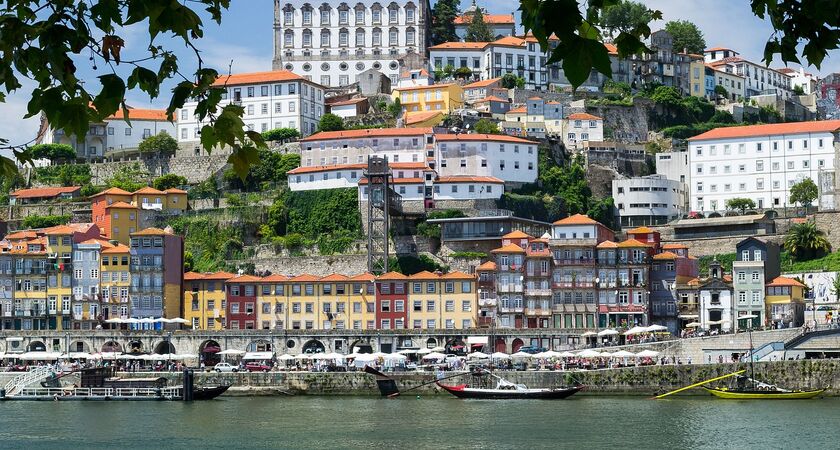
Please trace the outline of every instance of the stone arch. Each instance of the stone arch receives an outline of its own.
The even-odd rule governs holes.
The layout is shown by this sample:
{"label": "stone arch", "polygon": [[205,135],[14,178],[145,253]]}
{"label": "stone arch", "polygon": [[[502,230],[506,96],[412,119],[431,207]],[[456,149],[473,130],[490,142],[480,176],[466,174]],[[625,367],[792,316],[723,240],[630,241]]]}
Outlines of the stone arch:
{"label": "stone arch", "polygon": [[90,345],[84,341],[78,340],[70,343],[69,347],[67,351],[70,352],[81,352],[90,353],[91,349]]}
{"label": "stone arch", "polygon": [[520,348],[524,346],[524,342],[519,338],[515,338],[512,342],[512,353],[517,353],[520,349]]}
{"label": "stone arch", "polygon": [[353,342],[348,348],[350,352],[359,353],[373,353],[373,348],[369,340],[360,339]]}
{"label": "stone arch", "polygon": [[426,340],[426,348],[433,348],[437,346],[437,340],[438,339],[431,337]]}
{"label": "stone arch", "polygon": [[43,341],[36,340],[35,341],[31,341],[27,347],[27,351],[33,352],[38,351],[46,351],[46,346]]}
{"label": "stone arch", "polygon": [[459,337],[454,338],[450,339],[446,342],[445,348],[447,353],[464,353],[466,350],[466,345],[464,341]]}
{"label": "stone arch", "polygon": [[199,361],[204,363],[208,366],[213,366],[222,360],[219,354],[221,350],[220,344],[214,340],[204,340],[199,346],[198,351]]}
{"label": "stone arch", "polygon": [[248,352],[263,352],[274,351],[273,346],[271,342],[267,340],[263,339],[258,339],[253,341],[252,341],[247,345],[246,350]]}
{"label": "stone arch", "polygon": [[111,340],[105,343],[101,348],[101,352],[112,352],[119,353],[123,351],[123,348],[118,342]]}
{"label": "stone arch", "polygon": [[311,339],[304,344],[302,348],[302,353],[324,353],[326,348],[324,344],[320,341],[316,339]]}
{"label": "stone arch", "polygon": [[494,351],[497,352],[507,353],[507,343],[506,343],[504,338],[498,337],[495,341],[494,345],[495,349]]}
{"label": "stone arch", "polygon": [[127,347],[127,353],[143,353],[144,349],[144,345],[143,344],[140,340],[136,339],[129,341]]}
{"label": "stone arch", "polygon": [[177,353],[174,344],[170,341],[165,340],[157,343],[154,348],[153,351],[154,354],[173,354]]}

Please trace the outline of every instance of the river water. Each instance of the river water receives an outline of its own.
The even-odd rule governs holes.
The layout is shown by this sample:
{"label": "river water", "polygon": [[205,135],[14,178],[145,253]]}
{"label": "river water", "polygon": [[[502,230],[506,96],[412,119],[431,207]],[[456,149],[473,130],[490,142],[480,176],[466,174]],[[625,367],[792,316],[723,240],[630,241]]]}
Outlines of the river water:
{"label": "river water", "polygon": [[840,421],[840,399],[777,401],[729,401],[703,397],[686,397],[655,401],[640,397],[604,397],[583,395],[560,401],[518,401],[462,400],[442,396],[406,397],[387,399],[368,397],[280,397],[222,398],[207,402],[0,402],[0,449],[34,448],[151,448],[157,450],[180,448],[308,448],[327,449],[357,447],[380,448],[649,448],[678,449],[701,448],[839,448],[840,436],[835,428]]}

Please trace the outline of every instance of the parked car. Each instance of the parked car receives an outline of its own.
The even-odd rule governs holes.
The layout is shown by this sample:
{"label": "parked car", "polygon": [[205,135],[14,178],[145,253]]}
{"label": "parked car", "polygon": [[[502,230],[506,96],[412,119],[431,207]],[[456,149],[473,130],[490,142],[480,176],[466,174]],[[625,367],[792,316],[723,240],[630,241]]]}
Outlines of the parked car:
{"label": "parked car", "polygon": [[539,353],[544,352],[548,349],[542,347],[536,346],[523,346],[517,351],[531,354],[535,354]]}
{"label": "parked car", "polygon": [[245,367],[248,372],[267,372],[271,370],[271,366],[263,363],[257,362],[248,362]]}
{"label": "parked car", "polygon": [[221,362],[223,363],[217,363],[213,368],[214,371],[219,373],[224,372],[238,372],[239,368],[231,365],[232,364]]}

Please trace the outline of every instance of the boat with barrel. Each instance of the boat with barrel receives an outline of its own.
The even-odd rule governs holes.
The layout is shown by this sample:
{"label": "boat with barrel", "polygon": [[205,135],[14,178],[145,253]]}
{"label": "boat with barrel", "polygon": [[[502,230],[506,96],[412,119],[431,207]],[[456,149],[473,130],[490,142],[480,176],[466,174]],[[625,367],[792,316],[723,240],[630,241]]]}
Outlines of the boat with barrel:
{"label": "boat with barrel", "polygon": [[762,382],[743,375],[739,375],[734,378],[735,381],[731,387],[713,387],[703,386],[705,390],[716,397],[726,399],[808,399],[813,398],[823,393],[826,389],[802,390],[789,390],[780,388],[772,384]]}
{"label": "boat with barrel", "polygon": [[[530,388],[523,384],[512,383],[485,369],[481,369],[471,372],[474,380],[480,380],[488,378],[474,387],[468,384],[449,385],[436,381],[437,386],[458,398],[467,399],[539,399],[543,400],[564,399],[573,395],[584,388],[580,385],[571,387],[551,388]],[[488,382],[495,385],[488,386]]]}

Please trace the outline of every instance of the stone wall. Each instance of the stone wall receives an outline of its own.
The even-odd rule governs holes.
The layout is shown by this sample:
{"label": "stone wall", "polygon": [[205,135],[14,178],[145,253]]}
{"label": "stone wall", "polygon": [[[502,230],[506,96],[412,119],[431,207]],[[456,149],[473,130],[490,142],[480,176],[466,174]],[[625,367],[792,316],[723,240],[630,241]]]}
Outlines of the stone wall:
{"label": "stone wall", "polygon": [[[732,253],[736,252],[736,244],[749,236],[726,237],[704,238],[697,238],[686,240],[673,239],[673,238],[666,239],[663,235],[662,240],[662,244],[673,243],[679,243],[689,246],[689,254],[697,257],[717,254]],[[781,245],[784,240],[785,234],[777,234],[773,235],[762,235],[761,238]]]}
{"label": "stone wall", "polygon": [[91,204],[87,202],[55,202],[53,203],[46,203],[15,205],[11,205],[0,209],[0,220],[10,221],[19,220],[35,215],[41,216],[54,215],[73,215],[73,211],[89,209]]}
{"label": "stone wall", "polygon": [[828,212],[818,212],[813,215],[817,228],[825,233],[827,239],[831,245],[832,249],[836,250],[840,249],[840,212],[830,211]]}
{"label": "stone wall", "polygon": [[405,254],[415,254],[423,252],[432,253],[437,253],[440,246],[438,239],[417,235],[402,235],[400,236],[393,236],[393,248],[396,254],[400,255]]}
{"label": "stone wall", "polygon": [[635,97],[633,106],[607,105],[597,105],[587,106],[587,112],[603,118],[605,139],[626,143],[643,142],[647,141],[649,132],[649,116],[651,108],[651,101]]}
{"label": "stone wall", "polygon": [[149,181],[159,176],[171,173],[183,176],[192,184],[201,182],[212,176],[216,175],[226,167],[228,155],[214,152],[211,156],[175,156],[168,158],[128,158],[123,160],[94,163],[89,164],[92,175],[91,183],[95,185],[102,185],[118,170],[122,167],[139,164],[141,168],[149,173]]}
{"label": "stone wall", "polygon": [[367,271],[367,256],[363,254],[350,255],[308,256],[280,256],[265,258],[256,257],[247,261],[254,264],[256,270],[264,270],[287,275],[310,274],[318,276],[326,276],[333,273],[337,273],[349,276],[356,275]]}

